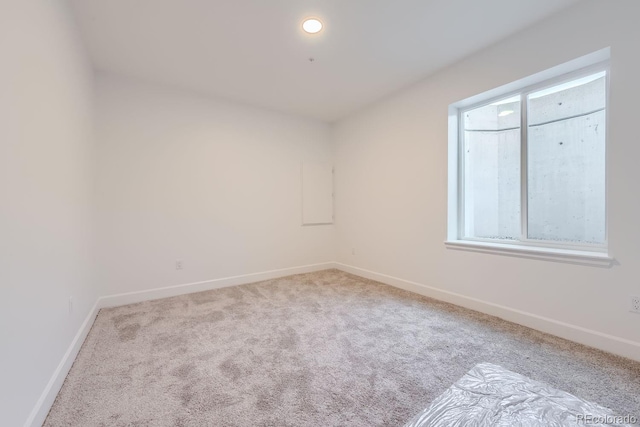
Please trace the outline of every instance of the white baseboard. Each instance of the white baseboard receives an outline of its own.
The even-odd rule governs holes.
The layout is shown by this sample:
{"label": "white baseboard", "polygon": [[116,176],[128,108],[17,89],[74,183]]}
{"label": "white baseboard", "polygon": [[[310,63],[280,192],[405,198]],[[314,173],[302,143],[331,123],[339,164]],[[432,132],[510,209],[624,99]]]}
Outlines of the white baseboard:
{"label": "white baseboard", "polygon": [[383,283],[412,292],[484,313],[569,340],[634,360],[640,361],[640,343],[545,317],[455,293],[418,283],[340,263],[335,263],[336,268],[346,272]]}
{"label": "white baseboard", "polygon": [[93,306],[70,345],[24,425],[26,427],[34,427],[42,425],[80,349],[92,326],[100,308],[112,307],[191,293],[250,283],[282,277],[334,268],[419,294],[475,310],[557,336],[635,360],[640,361],[640,343],[632,341],[529,313],[399,278],[340,263],[328,262],[223,278],[147,290],[100,297]]}
{"label": "white baseboard", "polygon": [[287,276],[318,271],[332,268],[336,268],[336,264],[332,262],[321,263],[301,266],[235,276],[191,283],[177,285],[140,291],[112,295],[99,298],[98,302],[99,308],[112,307],[152,300],[198,292],[245,284]]}
{"label": "white baseboard", "polygon": [[112,307],[191,293],[256,282],[287,276],[323,270],[333,268],[337,268],[335,263],[331,262],[315,264],[248,274],[160,288],[100,297],[93,306],[70,345],[24,425],[26,427],[35,427],[43,424],[54,401],[63,384],[65,379],[101,308]]}
{"label": "white baseboard", "polygon": [[63,384],[66,377],[72,366],[79,351],[91,328],[98,313],[99,309],[98,300],[89,312],[56,369],[26,421],[24,426],[29,427],[42,426],[54,401]]}

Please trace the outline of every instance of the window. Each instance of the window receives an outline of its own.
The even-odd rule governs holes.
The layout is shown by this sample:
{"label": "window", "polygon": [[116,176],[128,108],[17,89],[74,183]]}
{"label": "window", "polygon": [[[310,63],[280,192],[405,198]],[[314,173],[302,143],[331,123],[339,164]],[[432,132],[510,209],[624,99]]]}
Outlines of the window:
{"label": "window", "polygon": [[450,166],[449,244],[504,251],[515,250],[538,254],[607,259],[606,194],[606,146],[608,67],[606,61],[548,78],[548,72],[453,105],[450,111]]}

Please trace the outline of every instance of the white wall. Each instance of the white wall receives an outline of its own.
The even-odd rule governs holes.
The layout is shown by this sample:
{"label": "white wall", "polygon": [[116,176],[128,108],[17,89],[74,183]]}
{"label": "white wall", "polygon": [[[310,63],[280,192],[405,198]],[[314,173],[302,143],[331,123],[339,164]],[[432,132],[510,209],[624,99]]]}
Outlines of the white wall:
{"label": "white wall", "polygon": [[[640,316],[627,312],[629,294],[640,294],[637,260],[640,255],[640,199],[635,196],[640,175],[635,106],[640,93],[637,45],[640,33],[635,21],[640,5],[636,0],[586,1],[337,124],[333,130],[324,124],[105,75],[97,78],[97,147],[92,146],[93,76],[64,0],[33,2],[3,0],[0,10],[0,371],[0,412],[3,425],[21,425],[26,420],[98,296],[331,261],[337,257],[339,262],[402,278],[640,343]],[[609,185],[610,246],[619,264],[607,269],[467,252],[446,250],[447,105],[607,46],[612,46],[612,68]],[[335,161],[336,165],[336,226],[301,227],[301,161]],[[174,270],[177,258],[184,262],[184,270]],[[68,297],[74,296],[74,310],[69,314]],[[91,262],[98,260],[94,278]]]}
{"label": "white wall", "polygon": [[[616,2],[586,1],[474,55],[399,93],[337,124],[335,128],[336,220],[339,262],[548,318],[590,330],[640,343],[640,316],[629,312],[629,295],[640,295],[640,225],[640,202],[637,185],[640,180],[637,105],[640,94],[640,59],[638,53],[640,1],[621,0]],[[611,67],[609,163],[609,226],[611,251],[619,264],[609,269],[446,249],[444,243],[447,227],[447,113],[450,104],[603,48],[611,45]]]}
{"label": "white wall", "polygon": [[[302,160],[330,161],[329,125],[199,96],[109,75],[99,75],[97,82],[97,180],[98,280],[103,295],[115,294],[325,262],[334,260],[334,226],[302,227],[301,176]],[[175,270],[176,259],[183,262],[183,270]]]}
{"label": "white wall", "polygon": [[[19,426],[25,422],[97,297],[97,290],[91,286],[91,251],[92,131],[93,75],[66,5],[59,0],[39,1],[4,0],[0,6],[0,165],[0,421],[3,426]],[[68,298],[75,297],[74,311],[69,313]]]}

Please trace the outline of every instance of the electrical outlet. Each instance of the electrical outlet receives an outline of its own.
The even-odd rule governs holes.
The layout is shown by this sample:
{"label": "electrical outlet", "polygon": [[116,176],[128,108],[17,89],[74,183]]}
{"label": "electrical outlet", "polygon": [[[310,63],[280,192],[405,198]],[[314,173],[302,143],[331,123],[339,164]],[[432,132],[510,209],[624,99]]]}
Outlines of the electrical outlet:
{"label": "electrical outlet", "polygon": [[630,311],[635,313],[639,313],[640,315],[640,296],[631,296],[631,307]]}
{"label": "electrical outlet", "polygon": [[181,260],[176,260],[175,265],[175,269],[178,270],[182,270],[183,268],[183,261]]}
{"label": "electrical outlet", "polygon": [[74,301],[73,296],[70,296],[68,302],[68,307],[69,313],[70,315],[73,311],[74,307]]}

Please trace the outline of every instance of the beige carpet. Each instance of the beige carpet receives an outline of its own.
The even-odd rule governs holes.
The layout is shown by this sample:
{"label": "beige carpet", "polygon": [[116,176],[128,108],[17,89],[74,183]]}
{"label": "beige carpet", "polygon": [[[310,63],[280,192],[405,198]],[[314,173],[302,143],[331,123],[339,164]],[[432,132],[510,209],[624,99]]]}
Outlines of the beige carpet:
{"label": "beige carpet", "polygon": [[640,364],[487,316],[334,270],[319,272],[103,310],[102,309],[44,425],[50,426],[401,426],[478,363],[493,363],[614,410],[620,414],[640,415]]}

